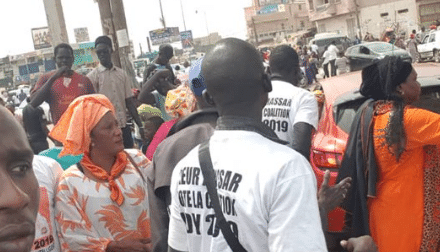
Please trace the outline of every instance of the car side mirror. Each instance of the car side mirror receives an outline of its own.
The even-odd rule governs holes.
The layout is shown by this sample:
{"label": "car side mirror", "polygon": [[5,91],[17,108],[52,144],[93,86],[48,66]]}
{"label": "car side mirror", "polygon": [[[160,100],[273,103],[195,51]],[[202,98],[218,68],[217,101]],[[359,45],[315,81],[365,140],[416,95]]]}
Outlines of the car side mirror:
{"label": "car side mirror", "polygon": [[360,49],[360,53],[363,54],[370,54],[370,50],[366,47],[361,47]]}

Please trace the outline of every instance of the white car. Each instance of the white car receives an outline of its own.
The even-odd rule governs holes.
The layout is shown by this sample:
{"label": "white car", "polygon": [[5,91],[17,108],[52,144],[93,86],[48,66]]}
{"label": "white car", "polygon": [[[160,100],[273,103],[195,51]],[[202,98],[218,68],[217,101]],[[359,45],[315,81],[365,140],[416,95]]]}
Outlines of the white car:
{"label": "white car", "polygon": [[436,30],[432,31],[428,34],[422,39],[422,43],[417,46],[421,61],[422,60],[432,58],[438,63],[440,62],[440,31]]}

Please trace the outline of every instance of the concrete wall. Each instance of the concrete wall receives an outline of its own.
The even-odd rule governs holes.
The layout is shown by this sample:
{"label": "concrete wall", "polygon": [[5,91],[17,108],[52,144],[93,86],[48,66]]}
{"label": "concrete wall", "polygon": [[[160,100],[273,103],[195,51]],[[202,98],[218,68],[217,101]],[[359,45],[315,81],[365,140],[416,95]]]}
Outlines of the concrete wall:
{"label": "concrete wall", "polygon": [[[362,34],[369,32],[376,38],[380,38],[385,29],[391,27],[400,32],[405,32],[407,36],[411,30],[414,29],[418,30],[418,18],[416,5],[414,0],[402,0],[398,1],[384,1],[388,3],[377,4],[377,5],[360,8],[360,23]],[[360,2],[364,3],[371,1],[377,1],[375,0],[361,0]],[[409,10],[404,13],[398,13],[399,10]],[[381,13],[383,16],[386,12],[389,15],[381,17]]]}

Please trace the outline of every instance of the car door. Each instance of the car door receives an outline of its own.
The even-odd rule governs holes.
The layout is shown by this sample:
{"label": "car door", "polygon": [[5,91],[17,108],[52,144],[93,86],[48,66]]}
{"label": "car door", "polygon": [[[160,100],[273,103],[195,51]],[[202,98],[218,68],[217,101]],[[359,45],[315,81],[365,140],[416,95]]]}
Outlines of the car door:
{"label": "car door", "polygon": [[424,58],[430,57],[428,56],[429,52],[427,48],[428,41],[430,36],[428,35],[430,34],[426,35],[423,39],[421,44],[419,45],[418,46],[418,52],[419,52],[421,57]]}
{"label": "car door", "polygon": [[345,54],[349,62],[348,63],[350,72],[351,71],[355,71],[360,69],[359,64],[359,46],[353,46],[346,51],[346,54]]}
{"label": "car door", "polygon": [[429,57],[433,57],[434,55],[433,56],[433,51],[435,44],[435,33],[431,33],[429,36],[429,39],[427,45],[426,43],[427,55]]}

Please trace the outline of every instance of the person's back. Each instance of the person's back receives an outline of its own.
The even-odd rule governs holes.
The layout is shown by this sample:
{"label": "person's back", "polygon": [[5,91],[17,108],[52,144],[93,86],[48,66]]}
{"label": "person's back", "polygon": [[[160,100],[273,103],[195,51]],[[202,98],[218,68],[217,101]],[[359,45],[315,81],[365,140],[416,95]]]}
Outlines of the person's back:
{"label": "person's back", "polygon": [[[231,230],[237,237],[240,244],[248,251],[327,251],[321,226],[316,195],[316,180],[310,165],[303,156],[286,146],[284,141],[280,140],[271,129],[261,122],[261,110],[267,102],[267,93],[271,91],[271,83],[264,69],[258,53],[252,45],[237,39],[226,39],[219,42],[205,57],[202,67],[207,87],[204,97],[213,104],[215,103],[220,115],[216,129],[208,144],[214,170],[217,176],[217,188],[221,209]],[[199,145],[177,164],[173,172],[171,187],[172,202],[170,208],[171,213],[168,243],[171,251],[231,251],[219,227],[209,194],[204,184],[208,183],[202,174],[199,158]],[[234,83],[223,77],[228,74]]]}
{"label": "person's back", "polygon": [[[297,87],[299,78],[298,74],[298,56],[293,49],[287,46],[279,46],[274,49],[270,59],[270,66],[273,73],[271,76],[273,90],[268,95],[269,99],[262,111],[262,122],[272,129],[277,135],[281,139],[288,142],[289,146],[302,153],[308,159],[311,139],[311,132],[313,128],[317,129],[318,119],[318,107],[317,102],[312,93],[303,88]],[[306,124],[310,129],[309,133],[300,130],[297,126],[302,123]],[[302,143],[302,137],[307,133],[309,137]]]}

